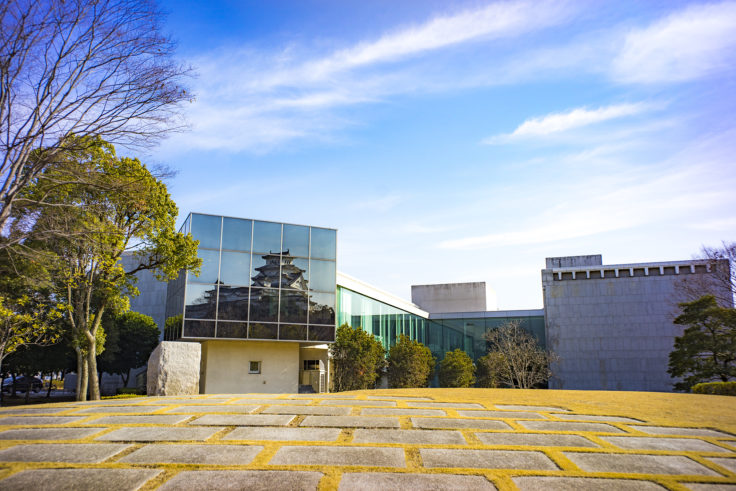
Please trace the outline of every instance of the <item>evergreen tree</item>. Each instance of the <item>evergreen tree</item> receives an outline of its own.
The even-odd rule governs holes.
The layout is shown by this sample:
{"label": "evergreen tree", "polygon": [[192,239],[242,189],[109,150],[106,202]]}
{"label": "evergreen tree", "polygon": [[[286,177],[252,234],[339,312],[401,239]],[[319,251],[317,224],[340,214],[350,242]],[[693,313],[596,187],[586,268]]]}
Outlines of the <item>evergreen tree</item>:
{"label": "evergreen tree", "polygon": [[675,324],[688,326],[681,336],[675,338],[674,349],[670,354],[668,372],[673,378],[682,377],[681,381],[674,384],[674,389],[687,391],[697,383],[717,380],[726,381],[736,378],[736,309],[721,307],[713,295],[706,295],[696,300],[680,304],[683,313],[674,320]]}
{"label": "evergreen tree", "polygon": [[462,350],[457,349],[446,353],[444,359],[440,362],[439,375],[440,387],[469,387],[475,383],[475,367],[470,356]]}
{"label": "evergreen tree", "polygon": [[353,328],[345,323],[337,329],[335,342],[329,346],[334,366],[334,375],[333,379],[335,391],[342,391],[368,389],[373,389],[385,366],[385,350],[379,341],[372,335],[360,328]]}
{"label": "evergreen tree", "polygon": [[429,349],[425,345],[402,334],[395,345],[390,348],[388,356],[388,378],[389,386],[393,388],[411,388],[426,387],[433,373],[436,360]]}

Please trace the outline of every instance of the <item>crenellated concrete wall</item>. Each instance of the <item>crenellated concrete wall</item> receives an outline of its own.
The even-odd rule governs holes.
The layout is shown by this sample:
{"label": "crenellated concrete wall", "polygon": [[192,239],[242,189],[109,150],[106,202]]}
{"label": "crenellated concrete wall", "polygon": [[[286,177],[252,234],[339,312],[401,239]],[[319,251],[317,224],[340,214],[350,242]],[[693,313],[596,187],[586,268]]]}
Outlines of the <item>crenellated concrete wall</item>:
{"label": "crenellated concrete wall", "polygon": [[550,388],[616,390],[671,391],[673,382],[667,371],[669,353],[673,350],[674,337],[681,335],[684,327],[672,324],[679,311],[677,303],[683,301],[678,284],[690,281],[701,282],[703,275],[709,275],[710,265],[703,261],[684,261],[664,263],[646,263],[606,266],[570,261],[553,261],[546,264],[565,264],[542,270],[542,277],[547,346],[559,355],[560,360],[554,368],[555,376],[550,382]]}

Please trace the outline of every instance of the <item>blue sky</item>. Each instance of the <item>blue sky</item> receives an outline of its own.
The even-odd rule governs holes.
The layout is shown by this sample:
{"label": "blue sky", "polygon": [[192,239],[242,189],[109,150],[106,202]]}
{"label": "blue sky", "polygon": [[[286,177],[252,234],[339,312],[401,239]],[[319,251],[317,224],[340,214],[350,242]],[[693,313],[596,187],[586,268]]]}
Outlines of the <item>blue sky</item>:
{"label": "blue sky", "polygon": [[338,228],[338,269],[408,299],[411,284],[484,280],[496,293],[498,309],[542,307],[540,271],[547,256],[600,253],[608,263],[688,259],[703,246],[736,239],[736,167],[736,2],[569,2],[329,1],[261,2],[168,0],[162,4],[169,13],[165,28],[179,43],[178,55],[199,74],[191,84],[197,100],[184,108],[192,130],[171,137],[145,157],[149,162],[167,164],[180,171],[168,186],[182,213],[197,211]]}

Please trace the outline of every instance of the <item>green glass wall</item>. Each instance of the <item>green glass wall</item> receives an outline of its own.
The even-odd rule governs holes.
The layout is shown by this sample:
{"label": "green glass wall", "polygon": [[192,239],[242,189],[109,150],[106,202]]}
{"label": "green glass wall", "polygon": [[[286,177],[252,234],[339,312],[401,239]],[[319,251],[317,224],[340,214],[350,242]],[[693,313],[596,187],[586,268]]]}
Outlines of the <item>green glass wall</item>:
{"label": "green glass wall", "polygon": [[497,317],[427,319],[400,309],[345,288],[337,286],[337,324],[341,325],[346,323],[354,328],[361,328],[377,337],[386,349],[394,345],[399,335],[404,334],[426,345],[440,361],[445,353],[459,348],[469,354],[474,360],[484,355],[487,349],[483,335],[486,331],[497,327],[511,320],[519,320],[523,328],[534,335],[539,341],[545,347],[544,324],[544,315],[528,315]]}

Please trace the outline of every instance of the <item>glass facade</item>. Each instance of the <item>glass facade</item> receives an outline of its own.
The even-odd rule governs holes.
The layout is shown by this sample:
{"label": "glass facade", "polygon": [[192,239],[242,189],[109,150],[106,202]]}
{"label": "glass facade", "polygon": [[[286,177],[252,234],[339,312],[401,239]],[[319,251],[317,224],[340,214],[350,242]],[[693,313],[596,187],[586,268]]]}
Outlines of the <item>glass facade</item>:
{"label": "glass facade", "polygon": [[438,360],[444,358],[445,353],[457,349],[462,349],[471,356],[474,360],[486,354],[487,348],[483,335],[486,331],[497,327],[511,320],[519,320],[523,328],[534,335],[543,347],[545,347],[544,314],[501,317],[497,316],[489,317],[465,318],[427,319],[400,309],[345,288],[337,286],[338,325],[347,324],[354,328],[361,328],[371,333],[378,338],[386,349],[394,345],[399,335],[403,334],[426,345]]}
{"label": "glass facade", "polygon": [[190,272],[182,272],[177,280],[170,282],[167,288],[166,316],[168,320],[165,340],[211,338],[333,342],[335,333],[336,245],[336,230],[330,229],[191,213],[180,229],[200,241],[198,252],[202,265],[198,276]]}

